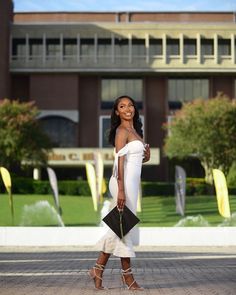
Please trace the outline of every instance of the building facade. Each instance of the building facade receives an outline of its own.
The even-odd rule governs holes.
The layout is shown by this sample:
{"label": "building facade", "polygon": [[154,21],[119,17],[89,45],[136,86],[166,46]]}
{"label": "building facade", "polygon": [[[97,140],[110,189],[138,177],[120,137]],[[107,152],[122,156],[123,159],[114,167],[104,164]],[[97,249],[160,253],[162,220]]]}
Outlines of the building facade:
{"label": "building facade", "polygon": [[[5,47],[0,47],[2,60],[0,66],[0,77],[3,82],[0,89],[0,98],[7,97],[24,101],[34,100],[40,111],[40,120],[53,141],[55,148],[65,149],[72,148],[109,148],[106,137],[109,126],[109,117],[112,103],[117,96],[127,94],[136,100],[143,121],[145,138],[152,148],[161,152],[156,164],[145,167],[149,179],[164,180],[168,179],[168,165],[163,152],[163,142],[165,134],[162,126],[182,103],[200,97],[207,99],[216,96],[218,92],[223,92],[232,98],[236,97],[236,14],[231,12],[86,12],[14,13],[11,1],[3,0],[1,4],[1,24],[4,29],[0,34]],[[2,17],[3,10],[8,12]]]}

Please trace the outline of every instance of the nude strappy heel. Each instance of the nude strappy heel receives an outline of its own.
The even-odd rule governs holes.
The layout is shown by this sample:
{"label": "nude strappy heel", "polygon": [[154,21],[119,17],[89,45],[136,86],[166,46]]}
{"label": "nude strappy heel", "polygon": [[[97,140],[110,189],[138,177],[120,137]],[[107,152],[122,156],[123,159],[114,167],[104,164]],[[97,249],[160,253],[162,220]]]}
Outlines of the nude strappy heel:
{"label": "nude strappy heel", "polygon": [[133,275],[131,268],[129,268],[125,270],[121,270],[121,276],[124,286],[129,290],[140,291],[144,291],[144,288],[140,287],[135,287],[134,285],[136,281],[134,279],[130,285],[129,286],[126,282],[125,276],[132,275]]}
{"label": "nude strappy heel", "polygon": [[98,279],[102,281],[103,280],[102,277],[98,276],[96,272],[96,270],[99,270],[104,271],[105,266],[101,264],[96,263],[93,267],[88,273],[88,275],[89,275],[91,279],[93,279],[95,287],[95,289],[100,290],[106,290],[108,289],[102,286],[102,285],[97,287],[96,284],[96,279]]}

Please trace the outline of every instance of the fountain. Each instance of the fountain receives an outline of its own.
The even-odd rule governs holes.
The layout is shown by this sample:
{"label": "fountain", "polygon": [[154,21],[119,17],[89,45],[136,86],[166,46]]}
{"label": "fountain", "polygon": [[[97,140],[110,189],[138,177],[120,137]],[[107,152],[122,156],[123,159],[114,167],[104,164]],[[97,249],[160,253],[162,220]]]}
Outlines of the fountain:
{"label": "fountain", "polygon": [[183,218],[176,224],[175,223],[175,227],[205,227],[210,226],[210,225],[206,219],[201,215],[200,214],[195,216],[190,216]]}
{"label": "fountain", "polygon": [[234,212],[231,216],[230,218],[225,218],[223,222],[217,226],[221,227],[234,226],[236,226],[236,212]]}
{"label": "fountain", "polygon": [[64,226],[62,219],[53,206],[50,205],[48,201],[42,200],[30,205],[24,205],[23,210],[23,212],[21,218],[20,226]]}

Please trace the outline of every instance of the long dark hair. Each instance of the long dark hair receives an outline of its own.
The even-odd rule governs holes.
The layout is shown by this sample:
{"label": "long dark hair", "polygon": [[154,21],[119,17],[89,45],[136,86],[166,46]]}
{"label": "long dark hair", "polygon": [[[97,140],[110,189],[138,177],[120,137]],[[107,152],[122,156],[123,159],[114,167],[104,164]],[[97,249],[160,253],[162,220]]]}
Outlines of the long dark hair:
{"label": "long dark hair", "polygon": [[121,122],[120,118],[116,113],[117,108],[120,101],[124,98],[128,98],[132,103],[134,107],[135,111],[135,113],[133,119],[133,124],[136,131],[141,138],[143,138],[142,124],[141,120],[139,116],[139,112],[136,104],[134,100],[130,97],[126,95],[122,95],[116,99],[113,105],[112,111],[111,114],[111,125],[108,139],[110,144],[111,143],[114,147],[115,145],[115,140],[116,130],[118,126],[119,126]]}

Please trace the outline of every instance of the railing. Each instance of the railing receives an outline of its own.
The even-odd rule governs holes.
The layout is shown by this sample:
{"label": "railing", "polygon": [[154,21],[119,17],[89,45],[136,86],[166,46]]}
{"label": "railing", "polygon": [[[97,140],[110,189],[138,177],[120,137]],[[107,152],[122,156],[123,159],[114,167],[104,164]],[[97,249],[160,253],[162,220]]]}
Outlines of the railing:
{"label": "railing", "polygon": [[143,69],[148,69],[153,70],[184,67],[187,69],[192,68],[201,68],[212,67],[221,69],[221,70],[229,68],[235,68],[235,60],[233,60],[232,56],[217,56],[217,58],[213,55],[202,55],[199,60],[198,55],[184,55],[183,57],[180,55],[172,55],[168,56],[162,55],[98,55],[62,55],[64,56],[58,55],[12,55],[10,63],[11,65],[11,71],[26,70],[34,71],[48,69],[76,70],[109,69],[113,68],[116,69],[139,69],[140,71]]}

